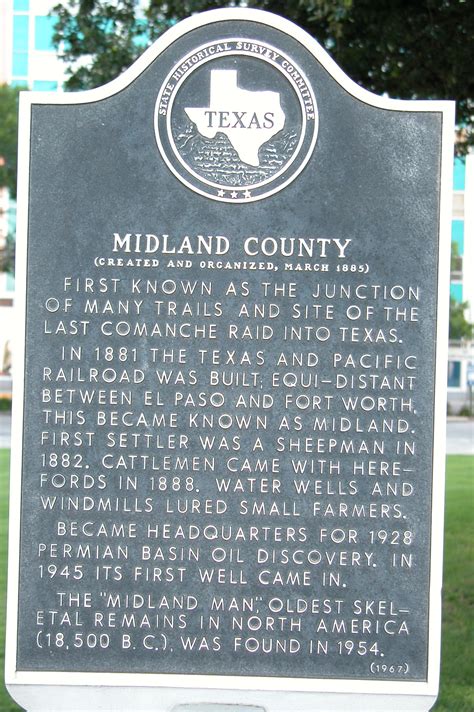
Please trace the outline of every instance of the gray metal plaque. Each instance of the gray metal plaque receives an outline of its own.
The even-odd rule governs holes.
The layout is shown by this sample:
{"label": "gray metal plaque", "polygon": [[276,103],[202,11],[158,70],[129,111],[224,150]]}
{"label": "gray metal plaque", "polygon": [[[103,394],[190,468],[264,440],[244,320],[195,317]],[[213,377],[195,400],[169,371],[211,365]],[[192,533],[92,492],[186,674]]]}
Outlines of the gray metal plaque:
{"label": "gray metal plaque", "polygon": [[135,675],[141,684],[179,687],[185,675],[199,687],[246,688],[246,680],[258,680],[259,689],[350,691],[359,680],[367,692],[432,693],[436,683],[440,572],[441,491],[443,434],[446,318],[447,256],[448,207],[441,183],[448,185],[452,106],[445,102],[398,102],[377,98],[352,84],[312,39],[285,21],[260,13],[232,10],[194,18],[173,29],[117,81],[101,89],[76,95],[26,94],[23,110],[23,189],[24,385],[18,385],[12,507],[20,526],[13,524],[10,629],[9,682],[116,685]]}

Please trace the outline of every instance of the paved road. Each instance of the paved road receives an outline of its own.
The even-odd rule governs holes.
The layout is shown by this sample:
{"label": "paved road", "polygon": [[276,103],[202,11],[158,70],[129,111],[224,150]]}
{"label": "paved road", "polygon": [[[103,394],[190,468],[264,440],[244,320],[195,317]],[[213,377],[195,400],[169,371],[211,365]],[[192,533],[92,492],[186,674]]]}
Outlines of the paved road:
{"label": "paved road", "polygon": [[[474,420],[458,419],[448,419],[447,428],[447,450],[448,454],[465,454],[474,455]],[[0,447],[10,447],[10,427],[11,423],[9,414],[0,412]]]}
{"label": "paved road", "polygon": [[10,447],[11,425],[11,418],[9,413],[0,412],[0,448]]}
{"label": "paved road", "polygon": [[449,419],[447,425],[447,454],[467,454],[474,455],[474,420],[463,420]]}

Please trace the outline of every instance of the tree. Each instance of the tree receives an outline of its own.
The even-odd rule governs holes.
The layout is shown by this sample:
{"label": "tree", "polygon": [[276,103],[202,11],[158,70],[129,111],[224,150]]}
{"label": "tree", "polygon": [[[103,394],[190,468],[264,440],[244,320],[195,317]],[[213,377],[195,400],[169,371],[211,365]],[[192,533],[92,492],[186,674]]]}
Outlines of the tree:
{"label": "tree", "polygon": [[[378,94],[387,94],[394,98],[455,99],[457,103],[457,123],[460,128],[457,146],[458,153],[466,153],[470,144],[474,146],[474,74],[472,70],[472,48],[474,44],[474,4],[461,0],[388,0],[383,3],[365,0],[247,0],[247,6],[264,9],[291,19],[316,37],[348,75],[362,86]],[[63,58],[70,66],[67,88],[72,90],[90,88],[111,80],[131,64],[147,45],[178,20],[197,12],[224,6],[235,6],[234,0],[148,0],[144,3],[137,0],[68,0],[53,9],[58,18],[54,41],[61,50]]]}
{"label": "tree", "polygon": [[468,307],[468,302],[460,303],[451,297],[450,300],[449,336],[450,340],[472,339],[474,335],[474,325],[468,322],[465,317],[465,311]]}
{"label": "tree", "polygon": [[99,86],[113,79],[132,63],[151,40],[147,35],[145,20],[137,15],[137,0],[120,0],[116,2],[104,0],[70,0],[68,4],[56,6],[52,11],[58,18],[53,41],[60,50],[60,56],[71,66],[67,71],[69,78],[66,84],[66,89],[77,90]]}
{"label": "tree", "polygon": [[6,85],[0,85],[0,188],[7,187],[12,197],[16,198],[17,155],[18,111],[18,101],[19,89]]}
{"label": "tree", "polygon": [[[18,122],[18,100],[19,90],[6,85],[0,85],[0,188],[7,188],[12,198],[16,198],[17,180],[17,144]],[[5,244],[0,247],[0,272],[14,272],[15,239],[13,235],[8,235]]]}
{"label": "tree", "polygon": [[0,272],[5,272],[9,273],[13,275],[15,270],[15,237],[12,235],[7,235],[5,244],[0,250]]}

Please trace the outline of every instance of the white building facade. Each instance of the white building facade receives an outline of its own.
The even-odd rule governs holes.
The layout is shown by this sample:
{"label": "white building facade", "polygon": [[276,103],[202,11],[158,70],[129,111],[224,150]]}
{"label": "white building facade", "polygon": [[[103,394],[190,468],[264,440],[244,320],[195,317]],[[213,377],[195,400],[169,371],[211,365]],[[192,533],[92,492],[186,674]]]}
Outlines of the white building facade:
{"label": "white building facade", "polygon": [[[456,245],[456,257],[452,259],[451,282],[451,296],[456,302],[469,304],[464,315],[470,323],[474,323],[474,153],[463,159],[456,159],[454,166],[454,183],[452,233],[452,243]],[[466,409],[470,401],[470,388],[469,381],[474,380],[474,340],[450,341],[448,371],[448,400],[453,414]]]}

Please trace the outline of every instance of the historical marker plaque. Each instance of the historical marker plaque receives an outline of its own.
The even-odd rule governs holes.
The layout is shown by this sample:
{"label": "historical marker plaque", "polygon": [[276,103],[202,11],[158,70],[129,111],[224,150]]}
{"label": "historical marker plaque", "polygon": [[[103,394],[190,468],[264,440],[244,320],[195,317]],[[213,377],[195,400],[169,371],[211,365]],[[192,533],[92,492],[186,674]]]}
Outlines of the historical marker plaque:
{"label": "historical marker plaque", "polygon": [[101,89],[76,95],[27,94],[23,101],[23,204],[19,251],[25,297],[24,384],[17,387],[12,487],[12,546],[7,681],[21,698],[63,685],[55,710],[77,707],[77,686],[89,686],[105,706],[119,690],[122,709],[156,708],[155,687],[177,702],[199,700],[281,705],[276,691],[286,690],[284,705],[314,705],[314,694],[367,708],[389,695],[435,696],[438,660],[445,351],[447,290],[451,105],[445,102],[395,102],[372,96],[350,82],[312,39],[285,21],[259,12],[229,9],[190,19],[168,33],[117,81]]}

